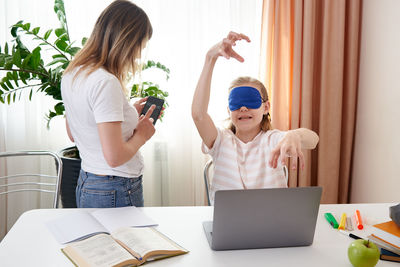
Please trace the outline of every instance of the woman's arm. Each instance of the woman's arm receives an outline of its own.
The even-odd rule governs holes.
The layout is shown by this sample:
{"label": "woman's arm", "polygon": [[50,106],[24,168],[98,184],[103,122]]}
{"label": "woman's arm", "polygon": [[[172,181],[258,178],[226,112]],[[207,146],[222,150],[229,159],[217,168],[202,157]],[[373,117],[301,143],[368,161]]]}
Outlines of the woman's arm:
{"label": "woman's arm", "polygon": [[192,117],[199,133],[203,141],[208,148],[212,147],[217,136],[217,130],[215,125],[208,113],[207,113],[210,96],[210,88],[213,70],[218,57],[222,56],[228,59],[232,57],[243,63],[244,59],[233,50],[231,46],[234,46],[236,41],[244,39],[250,42],[249,38],[246,35],[230,32],[227,37],[222,40],[221,42],[213,46],[207,53],[204,65],[193,97],[192,106]]}
{"label": "woman's arm", "polygon": [[156,105],[152,105],[152,106],[145,115],[140,117],[138,124],[131,138],[125,142],[122,137],[122,130],[121,126],[122,122],[106,122],[97,124],[100,140],[102,147],[103,154],[109,166],[114,168],[123,164],[132,158],[145,143],[152,137],[155,132],[155,129],[153,123],[153,119],[150,117]]}
{"label": "woman's arm", "polygon": [[[304,128],[298,128],[300,129],[291,130],[287,132],[285,136],[271,152],[269,164],[272,168],[276,168],[279,156],[281,156],[281,161],[283,165],[287,165],[288,159],[290,157],[295,158],[299,158],[301,168],[304,169],[304,156],[301,150],[304,149],[314,149],[318,143],[319,139],[318,135],[314,132],[308,129]],[[297,160],[291,160],[292,165],[291,168],[293,169],[297,169]]]}

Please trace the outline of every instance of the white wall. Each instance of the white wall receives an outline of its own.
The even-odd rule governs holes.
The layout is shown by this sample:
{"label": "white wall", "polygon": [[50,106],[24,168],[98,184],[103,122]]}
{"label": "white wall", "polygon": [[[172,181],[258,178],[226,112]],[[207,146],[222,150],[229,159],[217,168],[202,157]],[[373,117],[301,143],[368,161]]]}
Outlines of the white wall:
{"label": "white wall", "polygon": [[399,14],[400,6],[400,1],[394,0],[364,0],[363,5],[359,84],[357,118],[355,138],[354,162],[352,176],[351,196],[350,201],[354,203],[363,202],[400,202],[400,66],[400,18]]}

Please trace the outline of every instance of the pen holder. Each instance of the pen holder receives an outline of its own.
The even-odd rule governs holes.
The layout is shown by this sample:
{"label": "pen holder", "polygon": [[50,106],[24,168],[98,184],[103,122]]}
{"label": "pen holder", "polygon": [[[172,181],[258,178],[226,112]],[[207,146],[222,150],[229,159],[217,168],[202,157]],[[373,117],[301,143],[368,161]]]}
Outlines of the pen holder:
{"label": "pen holder", "polygon": [[400,227],[400,204],[397,205],[393,206],[392,205],[389,209],[390,213],[390,218],[395,222],[398,227]]}

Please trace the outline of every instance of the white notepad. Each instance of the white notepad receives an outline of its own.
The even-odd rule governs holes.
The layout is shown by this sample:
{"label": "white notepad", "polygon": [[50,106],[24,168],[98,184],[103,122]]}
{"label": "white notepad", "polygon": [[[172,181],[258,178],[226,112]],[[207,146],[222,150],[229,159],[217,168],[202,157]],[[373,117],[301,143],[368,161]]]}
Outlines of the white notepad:
{"label": "white notepad", "polygon": [[116,208],[107,208],[95,210],[84,210],[80,209],[73,213],[47,222],[46,225],[59,243],[63,244],[87,238],[99,233],[110,233],[122,227],[134,227],[157,226],[158,224],[146,215],[139,209],[133,206],[128,207]]}

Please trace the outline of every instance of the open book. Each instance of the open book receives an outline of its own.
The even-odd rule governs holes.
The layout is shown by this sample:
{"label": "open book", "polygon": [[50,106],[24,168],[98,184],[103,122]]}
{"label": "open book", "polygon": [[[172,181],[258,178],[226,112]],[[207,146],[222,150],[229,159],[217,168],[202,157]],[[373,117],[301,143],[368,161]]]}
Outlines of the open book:
{"label": "open book", "polygon": [[145,262],[187,253],[189,252],[152,227],[148,227],[134,228],[127,227],[121,228],[109,234],[98,234],[87,239],[71,243],[61,250],[76,266],[83,267],[95,266],[100,267],[113,266],[117,267],[130,265],[137,266]]}
{"label": "open book", "polygon": [[147,216],[139,209],[133,206],[128,207],[114,208],[108,208],[92,210],[80,209],[59,218],[47,222],[46,224],[48,228],[52,233],[58,242],[62,244],[83,239],[101,233],[110,233],[122,227],[133,227],[156,226],[157,224],[152,219]]}

